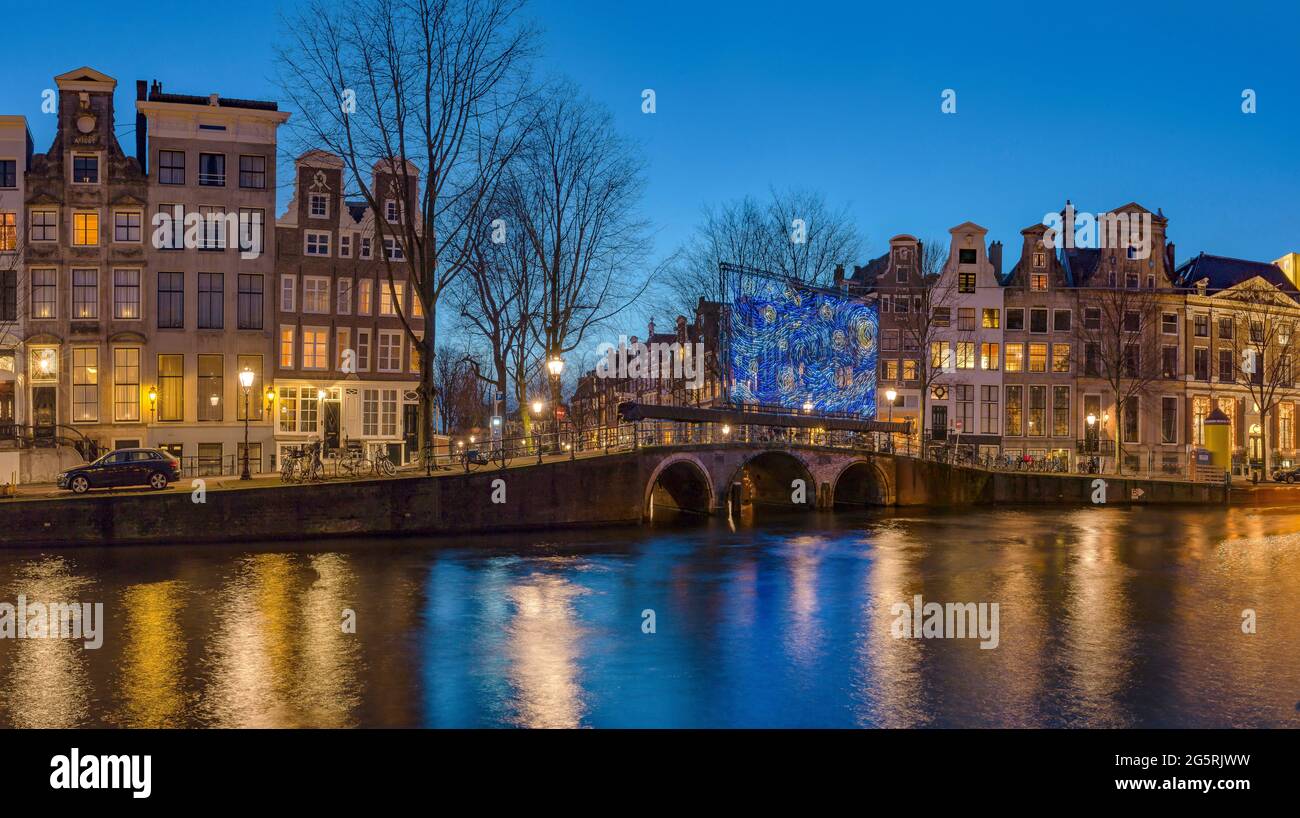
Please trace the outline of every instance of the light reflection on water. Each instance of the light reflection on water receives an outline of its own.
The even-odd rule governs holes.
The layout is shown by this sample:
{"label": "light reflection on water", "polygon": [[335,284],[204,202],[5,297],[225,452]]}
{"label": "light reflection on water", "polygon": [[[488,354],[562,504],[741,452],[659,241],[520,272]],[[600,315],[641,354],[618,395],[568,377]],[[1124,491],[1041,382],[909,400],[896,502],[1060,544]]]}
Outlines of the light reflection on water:
{"label": "light reflection on water", "polygon": [[[1087,509],[843,515],[771,520],[763,527],[634,530],[492,538],[471,547],[456,541],[332,542],[296,548],[196,547],[0,552],[0,600],[104,602],[104,647],[86,651],[79,641],[0,639],[0,724],[7,726],[867,726],[1300,726],[1300,513],[1264,510]],[[981,651],[977,640],[897,640],[890,635],[893,603],[924,601],[999,603],[999,647]],[[1258,633],[1242,634],[1242,610],[1257,611]],[[655,613],[656,633],[641,632],[646,609]],[[355,612],[355,634],[342,628],[348,610]]]}

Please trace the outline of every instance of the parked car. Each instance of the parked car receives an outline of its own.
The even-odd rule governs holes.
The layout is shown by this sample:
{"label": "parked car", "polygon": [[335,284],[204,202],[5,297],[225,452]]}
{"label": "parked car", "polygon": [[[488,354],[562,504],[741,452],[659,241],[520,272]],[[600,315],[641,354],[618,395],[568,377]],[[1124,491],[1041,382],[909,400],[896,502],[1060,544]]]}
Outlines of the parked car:
{"label": "parked car", "polygon": [[80,494],[94,488],[146,485],[158,490],[165,489],[169,483],[180,479],[180,462],[173,456],[159,449],[131,448],[112,451],[92,462],[63,472],[58,475],[58,486]]}
{"label": "parked car", "polygon": [[1278,468],[1273,471],[1272,480],[1279,482],[1292,483],[1300,478],[1300,467],[1293,467],[1289,468]]}

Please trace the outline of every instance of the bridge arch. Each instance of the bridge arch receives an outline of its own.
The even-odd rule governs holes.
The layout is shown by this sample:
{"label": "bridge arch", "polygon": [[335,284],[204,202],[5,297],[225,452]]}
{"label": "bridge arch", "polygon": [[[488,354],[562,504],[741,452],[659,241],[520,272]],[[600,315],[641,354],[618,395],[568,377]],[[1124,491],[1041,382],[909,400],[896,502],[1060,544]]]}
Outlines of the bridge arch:
{"label": "bridge arch", "polygon": [[707,515],[715,508],[715,495],[707,467],[693,455],[681,454],[668,457],[658,464],[647,483],[643,500],[643,515],[646,520],[654,519],[656,509],[667,509],[675,513]]}
{"label": "bridge arch", "polygon": [[[741,502],[748,505],[791,510],[812,510],[816,508],[817,498],[817,482],[808,463],[795,452],[777,449],[758,452],[745,459],[735,471],[725,485],[728,491],[733,484],[741,483]],[[794,483],[797,479],[803,481],[803,503],[793,501],[797,488]]]}
{"label": "bridge arch", "polygon": [[896,501],[896,495],[893,483],[888,474],[878,461],[873,460],[853,460],[841,466],[832,483],[832,497],[834,506],[878,506],[893,505]]}

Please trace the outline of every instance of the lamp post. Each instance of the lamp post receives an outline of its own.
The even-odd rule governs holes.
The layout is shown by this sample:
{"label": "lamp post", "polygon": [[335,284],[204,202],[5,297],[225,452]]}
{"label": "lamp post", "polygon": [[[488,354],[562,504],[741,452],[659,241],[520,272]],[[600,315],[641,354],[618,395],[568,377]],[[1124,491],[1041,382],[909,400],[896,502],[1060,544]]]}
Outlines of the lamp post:
{"label": "lamp post", "polygon": [[534,400],[531,407],[537,423],[539,424],[537,433],[535,433],[535,438],[537,449],[537,464],[542,464],[542,451],[540,429],[541,415],[546,405],[540,400]]}
{"label": "lamp post", "polygon": [[244,445],[240,481],[251,480],[251,475],[249,459],[249,432],[251,388],[254,380],[254,373],[249,367],[245,367],[239,374],[239,382],[243,392],[244,400]]}
{"label": "lamp post", "polygon": [[[885,396],[889,404],[888,421],[892,424],[892,410],[897,397],[897,393],[895,389],[891,388],[886,391]],[[894,449],[894,433],[892,428],[889,433],[889,445],[888,449],[891,453]]]}
{"label": "lamp post", "polygon": [[1091,455],[1090,460],[1093,472],[1096,470],[1097,434],[1096,425],[1097,419],[1095,414],[1089,413],[1086,417],[1088,442],[1087,451]]}
{"label": "lamp post", "polygon": [[[551,394],[554,407],[553,412],[557,412],[560,405],[561,391],[560,379],[565,365],[563,358],[557,352],[550,355],[546,365],[551,381]],[[553,434],[558,450],[559,432],[559,418],[554,416]]]}
{"label": "lamp post", "polygon": [[151,422],[156,422],[156,405],[158,397],[158,393],[156,387],[150,387],[147,393],[147,397],[150,403],[151,413]]}

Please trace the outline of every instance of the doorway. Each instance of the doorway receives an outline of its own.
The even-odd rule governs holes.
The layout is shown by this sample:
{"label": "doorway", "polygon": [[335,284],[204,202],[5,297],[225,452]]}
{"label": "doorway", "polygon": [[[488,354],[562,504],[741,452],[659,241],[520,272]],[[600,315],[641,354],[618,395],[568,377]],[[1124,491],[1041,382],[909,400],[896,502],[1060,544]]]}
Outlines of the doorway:
{"label": "doorway", "polygon": [[337,450],[340,446],[341,422],[341,403],[336,400],[327,400],[324,404],[324,446],[327,451]]}

